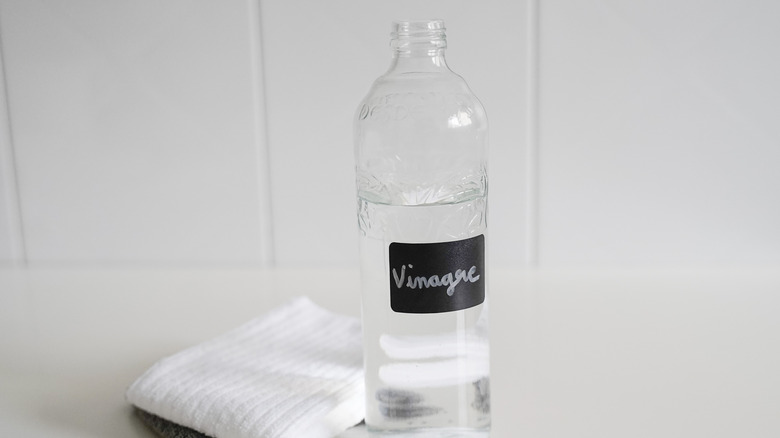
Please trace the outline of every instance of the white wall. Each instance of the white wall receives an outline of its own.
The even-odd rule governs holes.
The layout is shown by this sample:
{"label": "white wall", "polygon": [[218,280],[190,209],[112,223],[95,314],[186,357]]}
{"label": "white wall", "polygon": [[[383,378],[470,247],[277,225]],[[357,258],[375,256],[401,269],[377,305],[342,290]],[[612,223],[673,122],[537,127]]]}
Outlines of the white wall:
{"label": "white wall", "polygon": [[246,2],[179,1],[5,1],[0,2],[0,26],[15,166],[21,212],[6,204],[4,213],[21,216],[26,259],[31,263],[254,264],[264,260],[260,181],[265,172],[258,164],[259,143],[253,88],[257,80],[252,61],[255,56],[248,8]]}
{"label": "white wall", "polygon": [[766,264],[780,261],[780,74],[780,25],[780,3],[766,0],[730,1],[599,1],[541,0],[539,80],[540,216],[540,259],[542,264]]}
{"label": "white wall", "polygon": [[491,251],[495,265],[693,265],[715,263],[780,263],[780,85],[780,60],[774,56],[780,37],[775,21],[780,9],[774,2],[754,0],[742,2],[564,0],[387,2],[290,0],[208,1],[0,0],[0,35],[8,115],[0,111],[0,261],[47,265],[99,264],[186,265],[355,265],[357,258],[351,119],[357,102],[389,64],[388,29],[393,18],[440,17],[447,21],[450,65],[466,78],[487,108],[491,124],[490,197]]}

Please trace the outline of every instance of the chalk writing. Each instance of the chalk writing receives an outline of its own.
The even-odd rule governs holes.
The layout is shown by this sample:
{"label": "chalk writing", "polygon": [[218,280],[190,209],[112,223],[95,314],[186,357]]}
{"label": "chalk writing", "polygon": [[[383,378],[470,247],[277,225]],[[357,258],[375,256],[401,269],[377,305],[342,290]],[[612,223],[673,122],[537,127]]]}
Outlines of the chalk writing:
{"label": "chalk writing", "polygon": [[482,275],[476,274],[477,267],[473,266],[467,270],[463,269],[457,269],[454,273],[452,272],[441,275],[432,275],[428,277],[422,276],[413,276],[410,274],[407,278],[406,268],[413,269],[413,264],[401,265],[400,273],[393,267],[392,274],[397,288],[400,289],[404,286],[404,280],[406,279],[405,286],[410,289],[418,289],[447,286],[447,296],[453,296],[455,287],[462,281],[466,283],[470,282],[473,283],[479,280]]}

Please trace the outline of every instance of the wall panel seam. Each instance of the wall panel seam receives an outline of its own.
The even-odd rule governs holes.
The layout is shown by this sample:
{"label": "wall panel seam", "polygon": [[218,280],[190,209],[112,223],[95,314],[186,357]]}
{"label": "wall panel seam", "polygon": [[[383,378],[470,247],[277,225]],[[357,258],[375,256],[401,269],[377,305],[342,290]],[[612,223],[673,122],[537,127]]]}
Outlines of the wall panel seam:
{"label": "wall panel seam", "polygon": [[526,189],[525,216],[526,220],[525,235],[526,239],[525,258],[526,266],[535,267],[539,265],[539,248],[540,244],[539,235],[540,200],[539,175],[540,171],[539,142],[539,60],[540,40],[539,36],[540,16],[540,0],[527,0],[527,21],[526,26],[527,32],[526,65],[527,70],[526,91],[526,155],[525,177]]}
{"label": "wall panel seam", "polygon": [[267,124],[266,86],[265,75],[264,52],[262,20],[262,0],[248,0],[252,73],[252,77],[254,120],[254,133],[258,171],[259,212],[261,239],[261,262],[264,267],[269,267],[275,265],[275,253],[271,177],[269,143]]}
{"label": "wall panel seam", "polygon": [[11,108],[8,90],[8,84],[6,72],[6,63],[4,55],[4,47],[2,35],[2,29],[0,29],[0,168],[6,193],[5,197],[9,226],[9,231],[11,242],[11,252],[14,264],[23,266],[27,264],[27,260],[23,221],[15,152],[14,147],[11,118]]}

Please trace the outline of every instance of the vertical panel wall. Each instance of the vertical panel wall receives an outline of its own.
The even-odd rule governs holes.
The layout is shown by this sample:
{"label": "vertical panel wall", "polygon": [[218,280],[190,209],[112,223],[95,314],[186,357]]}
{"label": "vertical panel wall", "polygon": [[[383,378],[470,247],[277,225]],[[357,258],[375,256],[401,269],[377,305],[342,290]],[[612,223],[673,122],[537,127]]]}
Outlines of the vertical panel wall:
{"label": "vertical panel wall", "polygon": [[0,1],[0,22],[9,107],[27,253],[30,263],[261,264],[265,240],[260,229],[267,211],[262,211],[262,172],[258,165],[258,123],[254,98],[258,72],[252,69],[255,46],[249,3],[242,1],[89,1]]}
{"label": "vertical panel wall", "polygon": [[10,130],[10,120],[8,112],[2,51],[2,41],[0,37],[0,266],[16,264],[23,264],[25,257],[16,184],[15,163],[12,144],[12,138]]}
{"label": "vertical panel wall", "polygon": [[17,241],[20,235],[12,224],[16,215],[13,196],[13,190],[8,187],[7,172],[8,167],[3,169],[0,181],[0,266],[23,262],[23,255],[16,250],[18,244]]}
{"label": "vertical panel wall", "polygon": [[757,0],[739,2],[649,1],[596,1],[542,0],[540,11],[539,142],[540,154],[540,255],[542,265],[632,265],[763,264],[780,262],[780,84],[780,60],[778,56],[780,3]]}
{"label": "vertical panel wall", "polygon": [[352,132],[353,111],[371,83],[389,65],[388,30],[393,18],[440,17],[447,21],[450,65],[467,80],[487,108],[491,126],[489,221],[492,263],[515,268],[538,261],[543,265],[632,265],[763,264],[780,262],[780,85],[780,58],[774,56],[780,35],[774,19],[780,10],[774,2],[671,2],[591,0],[467,1],[330,2],[266,0],[194,1],[0,0],[0,26],[8,115],[1,123],[0,262],[27,257],[31,263],[229,264],[330,265],[355,266],[357,255]]}
{"label": "vertical panel wall", "polygon": [[[3,33],[22,210],[30,262],[251,263],[273,259],[269,217],[273,219],[276,260],[282,265],[355,263],[357,256],[352,134],[352,112],[372,81],[389,65],[388,32],[392,19],[429,16],[445,18],[450,29],[449,59],[453,68],[467,78],[488,109],[491,123],[491,235],[495,262],[518,265],[523,256],[523,155],[522,130],[526,115],[522,93],[524,85],[524,3],[447,1],[371,4],[355,1],[331,3],[308,1],[153,2],[29,1],[4,0],[0,9],[0,29]],[[272,202],[265,204],[265,130],[257,128],[268,112]]]}

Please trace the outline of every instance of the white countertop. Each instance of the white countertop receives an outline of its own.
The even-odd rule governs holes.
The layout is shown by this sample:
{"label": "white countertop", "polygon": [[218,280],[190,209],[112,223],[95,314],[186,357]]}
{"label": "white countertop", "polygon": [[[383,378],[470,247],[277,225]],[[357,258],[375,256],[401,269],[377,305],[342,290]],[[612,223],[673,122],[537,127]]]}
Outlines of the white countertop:
{"label": "white countertop", "polygon": [[[519,271],[494,270],[490,284],[493,438],[534,437],[780,437],[780,269],[675,270]],[[156,360],[233,328],[296,295],[308,295],[321,306],[346,314],[359,315],[358,271],[339,269],[261,270],[112,269],[20,270],[0,269],[0,437],[153,437],[124,400],[124,389]],[[367,436],[359,428],[342,436]]]}

